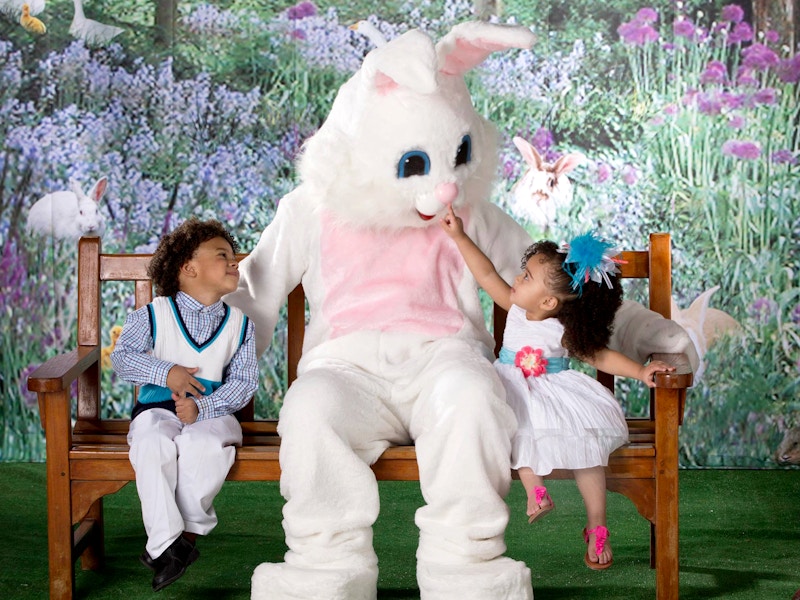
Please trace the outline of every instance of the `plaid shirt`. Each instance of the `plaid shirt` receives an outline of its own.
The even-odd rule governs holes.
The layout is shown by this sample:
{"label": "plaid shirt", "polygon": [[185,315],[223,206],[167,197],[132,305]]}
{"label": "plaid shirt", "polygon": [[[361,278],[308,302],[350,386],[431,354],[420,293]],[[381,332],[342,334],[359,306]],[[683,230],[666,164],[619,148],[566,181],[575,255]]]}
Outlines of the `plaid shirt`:
{"label": "plaid shirt", "polygon": [[[151,384],[166,387],[167,375],[175,363],[155,358],[151,353],[154,346],[148,310],[146,306],[129,314],[122,332],[110,357],[116,373],[124,380],[139,385]],[[258,372],[253,323],[249,319],[244,341],[231,360],[225,372],[223,384],[210,395],[194,398],[199,410],[198,421],[232,414],[246,405],[258,387]],[[184,292],[178,292],[174,300],[188,332],[198,342],[208,340],[220,325],[225,313],[222,300],[207,307]]]}

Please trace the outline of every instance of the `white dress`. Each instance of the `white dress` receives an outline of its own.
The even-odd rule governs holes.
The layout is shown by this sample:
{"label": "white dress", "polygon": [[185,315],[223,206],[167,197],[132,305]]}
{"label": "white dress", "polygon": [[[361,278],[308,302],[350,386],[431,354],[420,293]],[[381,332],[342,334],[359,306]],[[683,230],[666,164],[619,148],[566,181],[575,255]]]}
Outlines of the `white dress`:
{"label": "white dress", "polygon": [[[555,469],[577,469],[608,465],[609,454],[628,441],[628,432],[624,414],[613,395],[601,384],[590,376],[572,369],[526,377],[520,367],[502,362],[502,358],[495,362],[495,367],[506,389],[508,401],[517,416],[519,427],[512,446],[512,468],[529,467],[538,475],[545,476]],[[540,321],[527,321],[524,309],[513,305],[509,311],[503,341],[504,353],[512,359],[524,346],[542,350],[542,357],[568,357],[568,352],[561,344],[564,327],[555,317]],[[551,366],[559,361],[550,360]]]}

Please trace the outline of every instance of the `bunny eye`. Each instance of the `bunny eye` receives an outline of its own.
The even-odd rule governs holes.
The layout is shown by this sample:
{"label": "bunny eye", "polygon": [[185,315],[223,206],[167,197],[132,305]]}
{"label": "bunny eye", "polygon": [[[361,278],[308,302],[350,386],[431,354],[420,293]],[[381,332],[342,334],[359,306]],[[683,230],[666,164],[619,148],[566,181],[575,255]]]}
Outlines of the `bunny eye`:
{"label": "bunny eye", "polygon": [[414,176],[427,175],[430,170],[430,161],[429,156],[424,151],[414,150],[405,153],[401,158],[398,164],[397,177],[402,179]]}
{"label": "bunny eye", "polygon": [[468,134],[464,136],[457,150],[455,161],[455,166],[467,164],[471,161],[471,136]]}
{"label": "bunny eye", "polygon": [[552,189],[555,188],[556,184],[556,179],[552,177],[548,179],[548,187]]}

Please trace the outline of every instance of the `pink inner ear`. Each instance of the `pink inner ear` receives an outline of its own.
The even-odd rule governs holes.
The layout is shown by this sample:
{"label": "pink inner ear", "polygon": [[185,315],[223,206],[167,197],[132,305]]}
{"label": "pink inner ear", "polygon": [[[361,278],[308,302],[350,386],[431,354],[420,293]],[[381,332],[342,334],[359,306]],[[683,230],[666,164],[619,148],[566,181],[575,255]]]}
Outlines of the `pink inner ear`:
{"label": "pink inner ear", "polygon": [[444,66],[440,70],[443,74],[450,75],[459,75],[465,73],[479,64],[492,52],[499,50],[506,49],[505,45],[481,39],[471,40],[466,40],[460,38],[456,40],[456,47],[446,57]]}
{"label": "pink inner ear", "polygon": [[376,89],[380,95],[386,95],[398,87],[397,82],[383,72],[378,71],[375,76],[374,84]]}

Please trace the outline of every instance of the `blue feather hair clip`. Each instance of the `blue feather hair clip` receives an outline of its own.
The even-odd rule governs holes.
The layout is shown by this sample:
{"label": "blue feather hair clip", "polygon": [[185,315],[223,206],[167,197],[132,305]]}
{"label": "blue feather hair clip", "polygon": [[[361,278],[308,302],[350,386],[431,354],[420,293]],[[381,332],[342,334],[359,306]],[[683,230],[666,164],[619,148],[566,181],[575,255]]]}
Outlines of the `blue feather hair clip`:
{"label": "blue feather hair clip", "polygon": [[591,280],[599,284],[605,282],[609,288],[614,287],[609,276],[620,272],[618,265],[627,262],[615,257],[620,253],[612,244],[603,240],[594,231],[575,237],[570,243],[562,245],[560,252],[567,254],[563,267],[572,279],[571,288],[581,294],[584,284]]}

